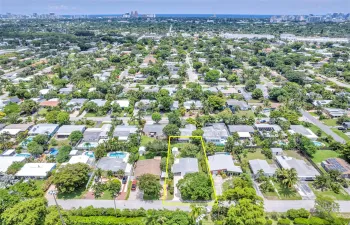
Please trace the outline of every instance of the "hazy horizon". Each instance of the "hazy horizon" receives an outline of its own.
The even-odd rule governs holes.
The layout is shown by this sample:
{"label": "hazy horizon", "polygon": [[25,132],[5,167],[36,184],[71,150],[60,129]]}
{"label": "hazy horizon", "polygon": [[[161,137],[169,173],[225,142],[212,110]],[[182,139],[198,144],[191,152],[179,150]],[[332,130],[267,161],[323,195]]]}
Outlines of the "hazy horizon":
{"label": "hazy horizon", "polygon": [[128,12],[137,10],[141,14],[226,14],[249,15],[296,15],[319,14],[324,14],[337,12],[350,13],[350,0],[255,0],[165,0],[0,0],[0,13],[29,14],[36,13],[43,14],[51,12],[62,15],[84,14],[95,15],[122,14]]}

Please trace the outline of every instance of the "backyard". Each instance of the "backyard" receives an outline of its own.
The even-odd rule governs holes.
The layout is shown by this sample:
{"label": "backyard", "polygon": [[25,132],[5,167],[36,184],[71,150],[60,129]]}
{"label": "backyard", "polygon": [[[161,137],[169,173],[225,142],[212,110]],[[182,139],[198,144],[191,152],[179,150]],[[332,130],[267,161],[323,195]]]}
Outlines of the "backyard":
{"label": "backyard", "polygon": [[273,160],[271,159],[266,158],[266,156],[265,155],[261,153],[261,150],[257,150],[254,152],[248,152],[247,156],[245,158],[242,154],[241,159],[245,159],[249,161],[250,160],[259,159],[266,160],[269,164],[273,163]]}
{"label": "backyard", "polygon": [[312,160],[312,161],[316,163],[320,163],[325,160],[329,158],[335,158],[340,157],[340,154],[338,152],[330,150],[319,150],[313,155]]}

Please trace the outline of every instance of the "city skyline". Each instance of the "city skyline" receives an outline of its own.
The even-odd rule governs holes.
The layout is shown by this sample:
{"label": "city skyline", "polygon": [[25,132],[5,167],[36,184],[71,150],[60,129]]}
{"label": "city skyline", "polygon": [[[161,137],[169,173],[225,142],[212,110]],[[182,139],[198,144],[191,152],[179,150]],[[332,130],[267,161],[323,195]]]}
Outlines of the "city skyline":
{"label": "city skyline", "polygon": [[156,14],[226,14],[259,15],[301,15],[316,14],[318,15],[337,12],[346,13],[350,13],[350,1],[346,0],[287,0],[283,1],[277,0],[239,0],[235,1],[225,0],[150,0],[84,0],[86,1],[78,0],[26,0],[17,0],[13,1],[7,0],[0,1],[0,13],[29,14],[36,13],[43,14],[52,12],[59,15],[100,14],[123,14],[123,13],[137,10],[141,14],[147,14],[151,13]]}

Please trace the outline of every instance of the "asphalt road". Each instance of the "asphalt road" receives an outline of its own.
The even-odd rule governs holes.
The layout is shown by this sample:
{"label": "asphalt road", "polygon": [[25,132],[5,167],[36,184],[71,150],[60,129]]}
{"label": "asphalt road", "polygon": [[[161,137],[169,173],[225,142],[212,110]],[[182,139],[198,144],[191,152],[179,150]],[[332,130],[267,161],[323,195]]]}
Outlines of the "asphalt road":
{"label": "asphalt road", "polygon": [[312,123],[314,124],[327,134],[333,137],[334,140],[341,143],[345,143],[346,141],[335,133],[327,126],[325,125],[315,118],[309,113],[307,111],[301,110],[301,112],[303,115],[305,117]]}
{"label": "asphalt road", "polygon": [[193,72],[193,68],[192,64],[191,59],[189,56],[189,54],[187,54],[186,57],[186,62],[189,66],[188,70],[187,68],[187,73],[189,78],[189,82],[197,82],[198,80],[198,76],[197,74]]}

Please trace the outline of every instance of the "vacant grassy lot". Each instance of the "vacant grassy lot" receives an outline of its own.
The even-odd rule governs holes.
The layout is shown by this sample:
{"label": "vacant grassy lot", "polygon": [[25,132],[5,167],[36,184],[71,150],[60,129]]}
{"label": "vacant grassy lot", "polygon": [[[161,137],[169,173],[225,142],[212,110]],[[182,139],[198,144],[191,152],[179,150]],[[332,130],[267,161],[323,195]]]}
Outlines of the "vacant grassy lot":
{"label": "vacant grassy lot", "polygon": [[302,198],[299,194],[294,188],[295,187],[288,188],[290,187],[286,187],[277,182],[274,182],[274,184],[280,196],[280,199],[283,200],[302,200]]}
{"label": "vacant grassy lot", "polygon": [[254,112],[250,110],[246,110],[248,111],[239,111],[235,113],[237,115],[241,117],[241,116],[245,115],[247,117],[255,117]]}
{"label": "vacant grassy lot", "polygon": [[312,160],[316,163],[320,163],[325,160],[329,158],[339,157],[341,155],[338,152],[330,150],[318,150],[313,156]]}
{"label": "vacant grassy lot", "polygon": [[265,160],[270,164],[274,162],[272,160],[265,157],[265,155],[261,153],[261,150],[257,150],[254,152],[248,152],[247,157],[244,158],[242,154],[241,157],[241,159],[251,160],[256,159],[260,159]]}
{"label": "vacant grassy lot", "polygon": [[336,119],[326,119],[321,121],[323,122],[323,123],[328,126],[337,126],[336,120],[337,121]]}

